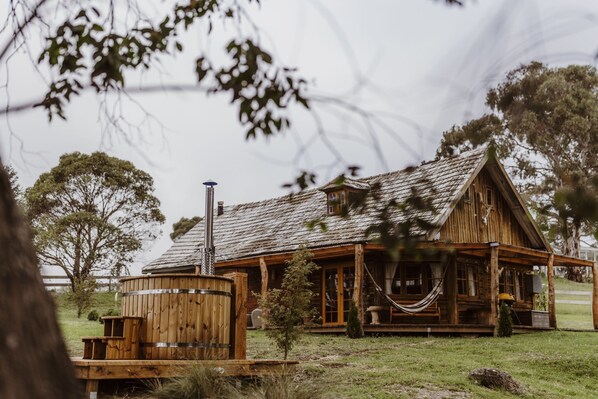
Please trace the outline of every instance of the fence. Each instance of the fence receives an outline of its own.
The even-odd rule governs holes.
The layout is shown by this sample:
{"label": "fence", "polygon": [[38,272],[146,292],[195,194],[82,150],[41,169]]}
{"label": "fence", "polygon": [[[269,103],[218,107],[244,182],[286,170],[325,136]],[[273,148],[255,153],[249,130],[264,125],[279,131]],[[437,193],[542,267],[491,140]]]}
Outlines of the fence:
{"label": "fence", "polygon": [[[44,280],[44,286],[47,288],[51,288],[70,287],[71,283],[68,277],[64,275],[42,275],[42,279]],[[126,277],[128,276],[89,276],[89,278],[96,280],[98,288],[108,288],[108,291],[112,291],[116,287],[118,286],[120,278]]]}

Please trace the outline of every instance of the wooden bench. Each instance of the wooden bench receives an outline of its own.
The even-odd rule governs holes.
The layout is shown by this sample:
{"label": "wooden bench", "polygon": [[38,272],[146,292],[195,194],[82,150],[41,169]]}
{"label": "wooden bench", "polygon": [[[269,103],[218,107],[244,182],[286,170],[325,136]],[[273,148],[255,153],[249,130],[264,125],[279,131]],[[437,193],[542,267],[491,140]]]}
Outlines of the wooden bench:
{"label": "wooden bench", "polygon": [[[440,310],[438,306],[438,302],[434,301],[433,303],[419,313],[412,314],[403,312],[394,308],[391,304],[389,307],[390,321],[391,325],[394,317],[424,317],[435,318],[440,320]],[[420,301],[416,300],[403,299],[396,297],[391,297],[392,300],[401,305],[412,305]]]}

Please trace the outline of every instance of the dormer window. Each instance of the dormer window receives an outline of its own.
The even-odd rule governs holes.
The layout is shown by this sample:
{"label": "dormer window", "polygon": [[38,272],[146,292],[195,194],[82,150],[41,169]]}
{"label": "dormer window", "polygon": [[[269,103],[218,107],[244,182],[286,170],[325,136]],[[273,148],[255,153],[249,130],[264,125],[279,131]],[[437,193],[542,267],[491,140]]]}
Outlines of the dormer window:
{"label": "dormer window", "polygon": [[319,189],[326,194],[327,215],[340,215],[346,213],[350,204],[356,202],[364,196],[368,192],[370,188],[369,184],[361,181],[347,178],[341,176]]}
{"label": "dormer window", "polygon": [[328,215],[336,215],[340,214],[344,211],[346,211],[347,200],[347,194],[345,190],[338,190],[340,191],[328,192]]}

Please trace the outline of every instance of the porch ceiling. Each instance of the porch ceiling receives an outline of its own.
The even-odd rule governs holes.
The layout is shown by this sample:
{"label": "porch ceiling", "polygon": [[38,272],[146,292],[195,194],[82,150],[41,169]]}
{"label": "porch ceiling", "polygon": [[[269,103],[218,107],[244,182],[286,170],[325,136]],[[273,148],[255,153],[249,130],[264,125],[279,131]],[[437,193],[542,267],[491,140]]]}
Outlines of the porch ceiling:
{"label": "porch ceiling", "polygon": [[[443,251],[480,257],[490,257],[490,252],[492,247],[498,247],[498,255],[499,261],[516,263],[521,264],[542,266],[547,264],[550,257],[551,253],[545,251],[521,247],[493,242],[489,243],[452,243],[430,242],[423,242],[418,246],[423,249],[428,248],[434,248]],[[558,254],[554,254],[554,266],[575,267],[593,267],[594,263],[591,261]],[[382,246],[374,244],[366,244],[366,250],[383,250]]]}

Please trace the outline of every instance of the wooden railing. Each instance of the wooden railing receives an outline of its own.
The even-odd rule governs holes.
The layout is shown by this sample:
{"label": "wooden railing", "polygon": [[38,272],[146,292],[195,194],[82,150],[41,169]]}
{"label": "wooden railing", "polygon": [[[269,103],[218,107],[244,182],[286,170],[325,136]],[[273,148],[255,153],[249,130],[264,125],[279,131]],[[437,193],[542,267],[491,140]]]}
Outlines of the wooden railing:
{"label": "wooden railing", "polygon": [[[64,275],[42,275],[42,279],[44,280],[44,286],[47,288],[66,287],[70,287],[70,281],[68,277]],[[98,287],[108,287],[109,291],[110,291],[119,284],[119,279],[128,276],[89,276],[89,278],[96,280]],[[46,281],[48,280],[54,280],[52,281]]]}

